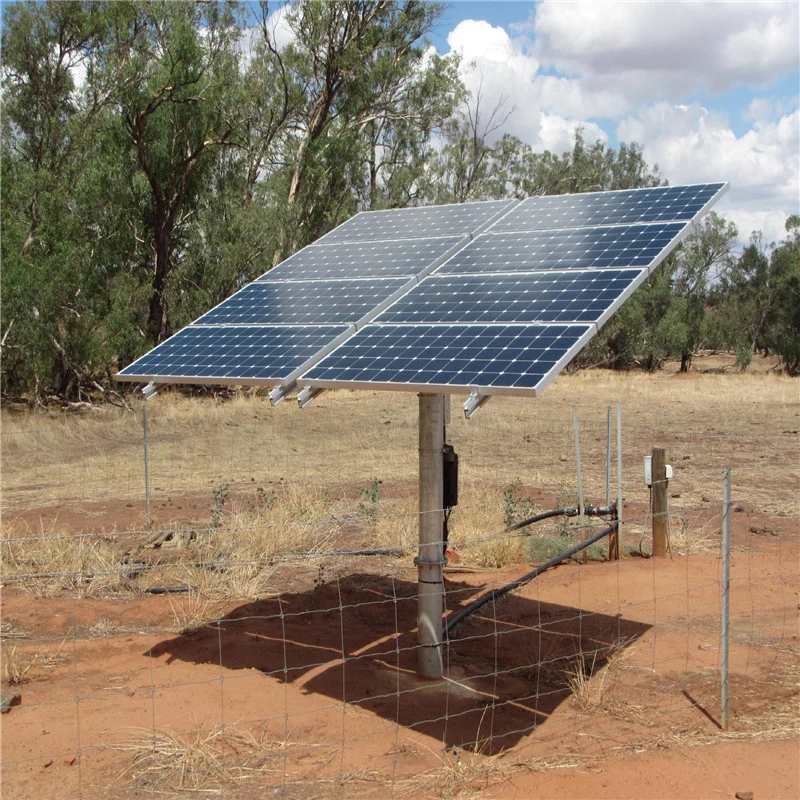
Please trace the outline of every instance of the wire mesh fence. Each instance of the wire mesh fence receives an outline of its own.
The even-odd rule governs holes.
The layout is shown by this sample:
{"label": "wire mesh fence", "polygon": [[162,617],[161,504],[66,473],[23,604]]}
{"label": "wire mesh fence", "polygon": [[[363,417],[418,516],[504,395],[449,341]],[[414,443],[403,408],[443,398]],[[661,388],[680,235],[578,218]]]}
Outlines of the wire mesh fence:
{"label": "wire mesh fence", "polygon": [[[84,418],[6,417],[3,429],[3,694],[11,709],[2,718],[3,795],[120,797],[205,790],[228,796],[450,796],[496,782],[509,771],[586,763],[647,749],[796,736],[798,535],[796,414],[790,387],[750,425],[751,397],[703,396],[699,406],[680,392],[670,411],[688,406],[680,418],[649,413],[653,398],[623,395],[614,384],[586,401],[587,383],[567,384],[569,392],[531,402],[496,398],[469,422],[454,413],[447,437],[461,457],[459,503],[450,516],[443,586],[446,623],[481,597],[487,601],[445,634],[441,681],[417,678],[416,472],[416,398],[392,395],[327,394],[303,411],[245,394],[224,403],[161,397],[149,406],[150,527],[146,519],[141,418],[106,409]],[[496,592],[608,524],[604,519],[559,516],[509,534],[509,526],[540,511],[577,504],[578,490],[573,405],[577,408],[583,494],[587,503],[605,503],[609,453],[616,469],[616,435],[608,437],[608,404],[622,397],[622,559],[609,561],[605,540],[499,597]],[[733,467],[729,725],[723,730],[720,680],[722,469]],[[668,558],[652,558],[652,520],[641,460],[655,444],[666,446],[671,465]]]}

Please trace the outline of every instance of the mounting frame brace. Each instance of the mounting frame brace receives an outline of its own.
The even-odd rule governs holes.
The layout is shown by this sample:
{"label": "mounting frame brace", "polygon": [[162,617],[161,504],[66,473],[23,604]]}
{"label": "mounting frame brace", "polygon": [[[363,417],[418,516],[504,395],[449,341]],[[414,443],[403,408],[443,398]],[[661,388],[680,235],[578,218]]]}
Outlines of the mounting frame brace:
{"label": "mounting frame brace", "polygon": [[477,389],[472,391],[467,400],[463,406],[465,417],[469,419],[490,399],[491,395],[480,393]]}
{"label": "mounting frame brace", "polygon": [[144,394],[145,401],[148,401],[154,397],[158,394],[156,381],[151,381],[141,389],[143,396]]}
{"label": "mounting frame brace", "polygon": [[270,405],[275,406],[282,402],[295,387],[297,382],[292,382],[285,385],[279,385],[272,389],[269,394]]}
{"label": "mounting frame brace", "polygon": [[309,405],[312,401],[314,399],[325,391],[323,388],[318,388],[310,386],[306,386],[298,393],[297,400],[300,408],[304,408]]}

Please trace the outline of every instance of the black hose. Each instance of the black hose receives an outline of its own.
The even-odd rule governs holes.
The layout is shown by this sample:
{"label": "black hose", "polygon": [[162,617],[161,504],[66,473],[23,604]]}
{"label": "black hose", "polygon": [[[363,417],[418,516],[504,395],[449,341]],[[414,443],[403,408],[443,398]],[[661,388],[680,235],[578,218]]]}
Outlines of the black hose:
{"label": "black hose", "polygon": [[[445,632],[449,633],[465,618],[492,600],[500,597],[531,580],[552,567],[567,559],[616,530],[619,523],[615,521],[614,523],[588,539],[578,544],[503,587],[491,591],[479,598],[467,607],[455,615],[446,625]],[[553,512],[548,512],[553,516],[557,515]]]}
{"label": "black hose", "polygon": [[171,587],[153,587],[145,589],[143,592],[158,595],[176,593],[187,593],[195,590],[197,587],[187,586],[175,586]]}
{"label": "black hose", "polygon": [[557,516],[573,516],[577,515],[577,509],[571,508],[566,508],[547,511],[524,520],[515,524],[507,529],[508,532],[514,531],[540,521]]}

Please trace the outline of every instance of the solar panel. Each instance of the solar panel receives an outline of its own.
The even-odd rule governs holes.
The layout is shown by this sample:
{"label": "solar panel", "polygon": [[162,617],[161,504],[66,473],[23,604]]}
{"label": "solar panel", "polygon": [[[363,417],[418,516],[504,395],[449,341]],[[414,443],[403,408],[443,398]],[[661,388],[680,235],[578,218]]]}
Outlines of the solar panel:
{"label": "solar panel", "polygon": [[462,236],[387,241],[347,242],[339,244],[316,243],[308,246],[258,278],[258,282],[284,279],[299,280],[322,280],[338,278],[413,276],[419,274],[463,241]]}
{"label": "solar panel", "polygon": [[529,271],[551,269],[574,269],[649,266],[664,251],[670,247],[686,226],[685,222],[654,224],[561,229],[541,231],[494,233],[495,228],[479,236],[447,261],[437,272],[460,274],[486,272]]}
{"label": "solar panel", "polygon": [[170,382],[249,383],[278,385],[272,399],[283,397],[296,381],[313,389],[343,386],[440,391],[478,390],[484,393],[536,394],[563,368],[688,232],[691,224],[728,188],[723,184],[695,185],[556,196],[368,212],[357,215],[262,276],[119,373],[119,379]]}
{"label": "solar panel", "polygon": [[380,324],[404,324],[576,322],[597,322],[610,307],[631,287],[637,286],[647,275],[647,270],[631,269],[627,270],[598,270],[515,274],[454,276],[450,275],[434,275],[407,293],[379,317]]}
{"label": "solar panel", "polygon": [[532,197],[524,200],[501,220],[491,227],[493,231],[523,231],[662,221],[680,221],[689,222],[709,206],[726,185],[721,183],[687,186],[664,187],[564,195]]}
{"label": "solar panel", "polygon": [[324,244],[422,238],[461,235],[473,233],[492,220],[500,213],[512,207],[517,201],[511,200],[501,200],[427,207],[417,207],[360,213],[327,234],[319,241]]}
{"label": "solar panel", "polygon": [[575,345],[582,346],[592,336],[592,325],[473,325],[445,324],[441,325],[371,325],[358,332],[303,376],[316,387],[337,387],[344,383],[357,388],[371,388],[382,385],[398,389],[425,390],[469,390],[475,386],[497,389],[531,391],[563,368],[564,357]]}
{"label": "solar panel", "polygon": [[194,325],[247,324],[289,324],[293,325],[316,324],[346,324],[356,322],[407,283],[405,278],[386,279],[334,280],[318,281],[283,281],[253,282],[196,321]]}
{"label": "solar panel", "polygon": [[123,370],[118,377],[150,380],[156,375],[162,382],[231,383],[274,383],[302,367],[312,356],[347,332],[347,326],[226,326],[192,325],[183,329]]}

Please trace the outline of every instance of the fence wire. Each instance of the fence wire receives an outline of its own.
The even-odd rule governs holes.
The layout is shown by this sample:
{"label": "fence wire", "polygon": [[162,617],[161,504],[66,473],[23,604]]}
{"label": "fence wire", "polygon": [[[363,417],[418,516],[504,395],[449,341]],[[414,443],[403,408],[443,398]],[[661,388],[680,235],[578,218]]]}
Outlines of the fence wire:
{"label": "fence wire", "polygon": [[[186,410],[186,400],[151,404],[149,440],[153,525],[146,527],[140,420],[105,410],[90,418],[10,421],[3,426],[3,694],[11,708],[2,718],[2,778],[10,797],[39,792],[62,797],[118,797],[214,790],[238,796],[414,797],[438,793],[444,779],[453,790],[508,766],[575,764],[651,748],[797,736],[792,684],[797,680],[796,604],[798,552],[797,460],[786,461],[783,440],[796,422],[781,417],[740,432],[741,422],[714,418],[719,429],[665,428],[657,419],[626,408],[624,419],[622,560],[607,561],[607,546],[596,546],[476,611],[445,636],[442,681],[417,678],[416,423],[414,398],[372,397],[367,425],[356,397],[342,393],[306,409],[267,409],[258,396]],[[460,501],[450,518],[443,586],[446,620],[608,524],[602,519],[558,518],[509,535],[506,528],[535,512],[578,503],[572,408],[495,399],[469,423],[455,417],[447,432],[461,459]],[[722,467],[733,466],[729,730],[722,731],[719,684]],[[608,435],[606,405],[578,403],[583,492],[588,503],[605,503]],[[653,445],[666,446],[674,477],[668,485],[670,555],[652,559],[652,519],[641,463]]]}

